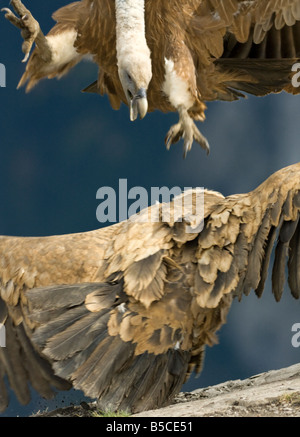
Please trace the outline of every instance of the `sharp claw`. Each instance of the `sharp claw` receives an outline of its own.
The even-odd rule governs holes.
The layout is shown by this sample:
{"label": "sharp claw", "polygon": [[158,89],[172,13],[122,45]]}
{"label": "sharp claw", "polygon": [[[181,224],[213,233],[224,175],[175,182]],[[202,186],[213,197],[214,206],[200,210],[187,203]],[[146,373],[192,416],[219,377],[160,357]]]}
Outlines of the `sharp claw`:
{"label": "sharp claw", "polygon": [[208,155],[210,151],[210,147],[208,142],[207,140],[198,129],[196,126],[197,125],[194,125],[193,132],[193,136],[195,141],[197,141],[200,146],[206,151],[207,155]]}
{"label": "sharp claw", "polygon": [[196,139],[200,145],[206,152],[207,155],[209,155],[210,151],[210,147],[208,142],[206,138],[201,134],[201,137],[197,139]]}
{"label": "sharp claw", "polygon": [[210,150],[209,144],[207,140],[201,133],[193,122],[186,127],[184,125],[181,121],[178,124],[171,127],[165,138],[165,144],[168,151],[172,144],[176,143],[182,138],[184,139],[183,158],[186,158],[187,154],[191,149],[194,141],[198,142],[201,147],[206,151],[207,155],[209,154]]}
{"label": "sharp claw", "polygon": [[208,142],[206,139],[206,151],[207,157],[209,155],[210,151],[210,147]]}
{"label": "sharp claw", "polygon": [[173,134],[174,136],[173,129],[173,125],[168,132],[165,138],[165,143],[167,150],[170,150],[170,148],[173,142]]}
{"label": "sharp claw", "polygon": [[22,27],[21,23],[20,18],[17,17],[10,9],[6,8],[2,8],[1,11],[1,12],[5,12],[5,18],[12,23],[12,24],[21,29]]}
{"label": "sharp claw", "polygon": [[11,4],[14,10],[17,15],[16,15],[8,8],[2,8],[1,11],[5,12],[5,18],[9,21],[15,26],[21,30],[21,35],[24,41],[22,45],[22,50],[25,55],[22,61],[24,63],[28,61],[33,44],[36,43],[40,53],[41,58],[46,62],[50,62],[52,55],[52,53],[48,43],[40,28],[39,24],[34,18],[28,9],[24,6],[20,0],[11,0],[10,4]]}
{"label": "sharp claw", "polygon": [[185,159],[187,155],[187,153],[191,150],[192,144],[193,141],[191,140],[187,141],[184,144],[184,149],[183,158]]}
{"label": "sharp claw", "polygon": [[26,63],[29,57],[30,53],[28,53],[30,52],[26,53],[24,58],[23,58],[21,62],[24,63]]}
{"label": "sharp claw", "polygon": [[165,143],[167,150],[170,150],[171,144],[171,135],[169,134],[168,133],[165,139]]}
{"label": "sharp claw", "polygon": [[169,131],[165,139],[165,142],[167,150],[170,150],[170,148],[172,144],[176,143],[176,138],[178,134],[175,130],[174,132],[173,126]]}
{"label": "sharp claw", "polygon": [[24,30],[24,26],[21,18],[17,17],[9,8],[3,8],[2,7],[1,12],[5,12],[5,18],[9,21],[16,27],[22,30],[23,28]]}

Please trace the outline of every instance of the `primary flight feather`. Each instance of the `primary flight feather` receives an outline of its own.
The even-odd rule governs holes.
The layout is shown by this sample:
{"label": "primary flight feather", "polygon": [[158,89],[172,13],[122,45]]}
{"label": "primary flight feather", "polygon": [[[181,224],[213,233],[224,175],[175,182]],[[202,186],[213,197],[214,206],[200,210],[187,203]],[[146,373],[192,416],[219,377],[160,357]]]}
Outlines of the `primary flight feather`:
{"label": "primary flight feather", "polygon": [[209,148],[208,142],[195,125],[195,121],[205,119],[206,102],[216,100],[234,101],[248,93],[258,96],[285,91],[294,94],[299,93],[300,87],[292,85],[292,68],[300,57],[300,0],[174,0],[170,1],[154,0],[83,0],[72,3],[58,10],[53,16],[57,23],[45,38],[38,23],[20,0],[12,0],[11,3],[20,19],[5,7],[6,16],[12,23],[21,29],[24,40],[23,49],[26,61],[34,41],[36,46],[29,60],[19,86],[27,84],[28,91],[42,78],[61,77],[85,57],[91,59],[100,67],[97,81],[86,88],[86,91],[107,94],[114,109],[118,109],[122,101],[130,107],[130,119],[143,118],[147,112],[158,109],[164,112],[177,111],[179,115],[179,122],[170,128],[165,140],[167,148],[183,138],[184,142],[184,156],[191,149],[194,139],[208,152]]}

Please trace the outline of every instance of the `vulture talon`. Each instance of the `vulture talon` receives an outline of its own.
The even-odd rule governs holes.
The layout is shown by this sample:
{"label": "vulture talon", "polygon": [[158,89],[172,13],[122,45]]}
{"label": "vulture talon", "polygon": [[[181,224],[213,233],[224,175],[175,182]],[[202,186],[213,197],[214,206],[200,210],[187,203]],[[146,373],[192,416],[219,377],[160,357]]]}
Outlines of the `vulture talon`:
{"label": "vulture talon", "polygon": [[185,159],[187,155],[187,153],[191,150],[192,144],[192,142],[190,141],[185,142],[187,141],[184,142],[184,147],[183,158]]}
{"label": "vulture talon", "polygon": [[186,109],[182,108],[179,108],[179,114],[180,118],[178,123],[172,126],[166,135],[165,142],[167,150],[170,150],[171,145],[177,143],[182,137],[184,140],[184,152],[183,157],[186,158],[188,152],[191,150],[193,142],[195,141],[209,154],[210,149],[209,144],[207,140],[201,133],[196,126],[194,122],[188,114]]}
{"label": "vulture talon", "polygon": [[183,135],[183,132],[181,123],[176,123],[178,124],[173,125],[168,132],[165,139],[165,142],[167,150],[169,150],[172,144],[174,144],[178,142]]}
{"label": "vulture talon", "polygon": [[194,122],[193,125],[193,135],[194,139],[201,147],[203,149],[206,151],[207,155],[210,153],[210,147],[208,141],[202,134],[196,126]]}
{"label": "vulture talon", "polygon": [[21,20],[8,8],[3,8],[2,7],[1,12],[5,12],[5,13],[4,17],[9,21],[15,26],[21,29],[23,28],[21,24]]}
{"label": "vulture talon", "polygon": [[29,10],[24,6],[20,0],[11,0],[11,4],[14,10],[19,16],[19,18],[8,8],[3,8],[0,10],[5,12],[5,18],[13,24],[17,28],[21,29],[21,35],[24,40],[22,46],[22,50],[25,55],[22,61],[23,63],[27,61],[29,57],[32,47],[34,43],[41,48],[42,56],[41,56],[45,62],[49,62],[51,59],[51,50],[46,39],[41,30],[38,21],[34,18]]}

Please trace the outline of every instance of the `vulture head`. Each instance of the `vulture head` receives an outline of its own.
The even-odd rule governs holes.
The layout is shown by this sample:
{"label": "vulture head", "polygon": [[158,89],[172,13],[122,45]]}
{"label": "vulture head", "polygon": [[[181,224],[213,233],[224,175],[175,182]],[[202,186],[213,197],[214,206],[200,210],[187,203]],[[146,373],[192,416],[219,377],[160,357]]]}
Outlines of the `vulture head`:
{"label": "vulture head", "polygon": [[152,67],[150,50],[147,44],[145,32],[145,19],[144,0],[115,0],[116,14],[116,37],[117,61],[119,78],[130,109],[130,118],[133,122],[139,115],[141,119],[145,117],[148,109],[147,90],[152,77]]}
{"label": "vulture head", "polygon": [[148,87],[152,77],[152,71],[150,57],[146,56],[141,56],[141,54],[137,54],[136,58],[132,56],[124,58],[124,62],[120,62],[118,66],[119,77],[130,109],[130,120],[132,121],[136,120],[139,115],[142,120],[147,113],[148,107],[147,93]]}

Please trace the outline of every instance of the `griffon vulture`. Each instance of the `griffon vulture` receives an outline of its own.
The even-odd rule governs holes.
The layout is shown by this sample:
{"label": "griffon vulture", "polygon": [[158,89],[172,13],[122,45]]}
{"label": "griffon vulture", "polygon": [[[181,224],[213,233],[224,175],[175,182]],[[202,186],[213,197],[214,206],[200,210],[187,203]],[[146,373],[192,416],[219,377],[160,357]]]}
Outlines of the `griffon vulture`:
{"label": "griffon vulture", "polygon": [[[273,246],[275,253],[272,275],[273,292],[276,300],[280,300],[285,280],[285,268],[288,264],[288,283],[293,297],[300,297],[300,163],[278,171],[252,192],[225,197],[214,191],[204,191],[204,219],[202,232],[191,232],[200,220],[193,210],[199,194],[198,190],[186,191],[169,204],[171,213],[168,221],[159,220],[168,204],[158,204],[150,207],[142,213],[157,220],[128,220],[105,228],[84,233],[45,237],[0,237],[0,321],[6,328],[6,348],[0,348],[0,404],[2,411],[8,405],[8,399],[4,381],[5,376],[22,404],[29,401],[28,381],[44,398],[52,395],[52,387],[65,389],[71,386],[98,400],[100,408],[140,411],[159,407],[169,403],[192,371],[200,372],[205,346],[216,343],[216,332],[224,324],[233,299],[246,295],[253,289],[261,297],[268,271]],[[184,215],[181,200],[185,199]]]}
{"label": "griffon vulture", "polygon": [[27,64],[25,72],[20,81],[19,86],[26,84],[29,91],[41,78],[61,77],[83,58],[90,58],[100,67],[97,81],[84,90],[108,95],[112,108],[118,109],[122,101],[130,106],[130,119],[143,118],[147,112],[157,109],[164,112],[177,111],[179,115],[179,122],[170,128],[165,141],[167,148],[184,138],[184,157],[191,148],[194,140],[208,152],[210,148],[205,137],[201,134],[193,120],[205,120],[205,102],[217,100],[233,101],[248,93],[258,96],[285,91],[295,94],[299,92],[298,84],[292,86],[293,68],[300,56],[300,0],[174,0],[170,1],[154,0],[83,0],[72,3],[56,11],[53,17],[57,23],[45,38],[38,23],[19,0],[12,0],[11,4],[20,18],[4,7],[6,18],[21,29],[24,40],[25,62],[35,41],[36,46]]}

